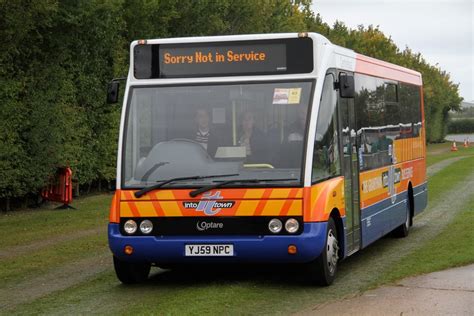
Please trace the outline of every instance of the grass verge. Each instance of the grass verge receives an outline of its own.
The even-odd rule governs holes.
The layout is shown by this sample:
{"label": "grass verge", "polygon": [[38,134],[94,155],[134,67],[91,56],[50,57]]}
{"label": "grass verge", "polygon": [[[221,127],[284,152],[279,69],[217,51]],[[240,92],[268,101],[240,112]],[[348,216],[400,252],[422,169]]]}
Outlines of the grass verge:
{"label": "grass verge", "polygon": [[112,196],[104,194],[77,199],[73,204],[77,209],[73,210],[37,209],[25,211],[17,211],[0,215],[0,229],[1,251],[14,246],[21,245],[51,238],[56,238],[95,227],[106,227],[107,221],[108,210]]}
{"label": "grass verge", "polygon": [[429,203],[428,207],[432,206],[439,199],[443,198],[443,193],[448,189],[455,186],[455,184],[461,181],[472,174],[474,163],[474,157],[466,157],[446,167],[431,177],[428,181],[428,191]]}

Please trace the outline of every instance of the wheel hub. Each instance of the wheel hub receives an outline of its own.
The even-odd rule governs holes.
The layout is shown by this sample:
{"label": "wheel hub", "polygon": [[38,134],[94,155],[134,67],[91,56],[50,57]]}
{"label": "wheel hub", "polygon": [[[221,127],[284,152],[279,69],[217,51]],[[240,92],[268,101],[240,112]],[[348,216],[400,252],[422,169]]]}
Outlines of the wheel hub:
{"label": "wheel hub", "polygon": [[327,244],[326,248],[327,252],[327,263],[329,271],[332,275],[335,272],[337,264],[338,258],[339,260],[338,252],[339,250],[338,241],[335,235],[334,234],[333,230],[329,230],[327,238]]}

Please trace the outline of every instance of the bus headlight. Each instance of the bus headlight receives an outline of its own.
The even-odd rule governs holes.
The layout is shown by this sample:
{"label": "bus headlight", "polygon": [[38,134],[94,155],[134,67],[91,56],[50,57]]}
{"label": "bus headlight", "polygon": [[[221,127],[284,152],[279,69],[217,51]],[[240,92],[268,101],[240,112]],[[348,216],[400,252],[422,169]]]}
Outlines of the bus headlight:
{"label": "bus headlight", "polygon": [[292,218],[291,218],[287,220],[285,224],[285,228],[288,233],[294,233],[298,231],[299,227],[299,223],[296,219]]}
{"label": "bus headlight", "polygon": [[137,229],[137,223],[133,220],[127,220],[124,224],[124,230],[127,234],[131,234],[130,235],[135,233]]}
{"label": "bus headlight", "polygon": [[152,231],[153,227],[153,225],[151,221],[149,220],[143,220],[140,224],[140,231],[144,234],[148,234]]}
{"label": "bus headlight", "polygon": [[269,227],[270,232],[275,233],[279,233],[282,229],[283,225],[281,221],[279,219],[275,218],[271,220],[270,221],[268,225],[268,229]]}

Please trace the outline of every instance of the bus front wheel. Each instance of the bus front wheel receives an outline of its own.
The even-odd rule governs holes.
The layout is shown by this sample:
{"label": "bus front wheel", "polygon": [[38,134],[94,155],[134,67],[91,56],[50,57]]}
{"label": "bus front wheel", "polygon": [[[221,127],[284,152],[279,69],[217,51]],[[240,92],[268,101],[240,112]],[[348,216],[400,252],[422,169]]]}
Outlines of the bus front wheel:
{"label": "bus front wheel", "polygon": [[339,256],[339,244],[336,226],[333,218],[329,218],[328,222],[325,247],[319,257],[313,261],[308,264],[308,271],[310,279],[313,282],[320,285],[327,286],[332,284],[335,278]]}
{"label": "bus front wheel", "polygon": [[123,261],[114,256],[113,258],[114,266],[117,277],[122,283],[127,284],[134,284],[144,282],[148,277],[151,268],[151,264],[147,263],[131,263]]}

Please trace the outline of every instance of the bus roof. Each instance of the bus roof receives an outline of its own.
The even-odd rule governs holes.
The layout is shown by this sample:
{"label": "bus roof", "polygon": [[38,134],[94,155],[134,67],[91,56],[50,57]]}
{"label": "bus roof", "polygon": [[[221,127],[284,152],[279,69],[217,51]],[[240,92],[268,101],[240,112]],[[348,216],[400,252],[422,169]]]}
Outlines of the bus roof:
{"label": "bus roof", "polygon": [[[314,42],[315,65],[319,63],[319,59],[324,55],[320,50],[332,51],[336,58],[335,64],[337,68],[358,73],[366,74],[386,79],[399,81],[421,86],[422,82],[421,73],[398,65],[373,58],[357,53],[352,50],[331,43],[327,38],[319,33],[280,33],[258,34],[234,35],[211,36],[183,37],[140,40],[136,40],[131,43],[131,51],[136,45],[145,44],[176,44],[216,42],[248,41],[297,38],[310,37]],[[326,68],[335,67],[333,65],[328,64],[326,65],[319,65],[324,72]]]}

